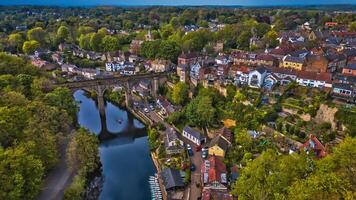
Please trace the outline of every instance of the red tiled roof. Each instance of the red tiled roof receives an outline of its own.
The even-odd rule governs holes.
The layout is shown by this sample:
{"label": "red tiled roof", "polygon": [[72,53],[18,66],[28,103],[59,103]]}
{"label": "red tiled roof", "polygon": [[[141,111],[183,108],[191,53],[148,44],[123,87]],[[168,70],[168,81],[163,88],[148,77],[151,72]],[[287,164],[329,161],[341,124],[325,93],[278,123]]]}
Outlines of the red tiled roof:
{"label": "red tiled roof", "polygon": [[317,157],[320,158],[322,158],[326,156],[327,154],[326,149],[317,138],[317,137],[312,134],[309,135],[309,139],[308,141],[304,143],[302,147],[305,149],[313,148],[314,152],[315,152]]}
{"label": "red tiled roof", "polygon": [[340,31],[332,31],[331,34],[337,37],[356,37],[356,32]]}
{"label": "red tiled roof", "polygon": [[245,66],[239,66],[238,70],[236,70],[244,73],[249,73],[250,69],[249,67]]}
{"label": "red tiled roof", "polygon": [[287,68],[273,67],[267,67],[269,71],[273,72],[274,73],[284,74],[293,75],[297,75],[297,71],[296,71],[292,69]]}
{"label": "red tiled roof", "polygon": [[182,53],[181,56],[180,54],[178,58],[187,59],[197,58],[196,57],[198,56],[194,53]]}
{"label": "red tiled roof", "polygon": [[315,80],[324,81],[328,83],[331,83],[331,79],[332,77],[330,73],[326,72],[320,72],[322,73],[307,71],[299,71],[297,76],[302,79]]}
{"label": "red tiled roof", "polygon": [[226,167],[226,166],[220,159],[215,156],[210,156],[208,160],[209,160],[210,164],[210,167],[208,173],[208,181],[209,183],[217,181],[217,182],[221,182],[221,174],[225,173],[227,172]]}
{"label": "red tiled roof", "polygon": [[325,22],[325,26],[334,26],[338,24],[337,22]]}
{"label": "red tiled roof", "polygon": [[213,200],[211,199],[218,200],[233,200],[233,198],[231,194],[229,194],[227,190],[214,190],[206,188],[203,191],[202,196],[202,200]]}
{"label": "red tiled roof", "polygon": [[273,61],[277,59],[273,56],[269,54],[260,54],[258,55],[257,56],[257,60],[258,60]]}
{"label": "red tiled roof", "polygon": [[270,54],[281,55],[286,55],[291,52],[291,50],[285,47],[279,47],[281,48],[276,48],[271,50],[270,53]]}

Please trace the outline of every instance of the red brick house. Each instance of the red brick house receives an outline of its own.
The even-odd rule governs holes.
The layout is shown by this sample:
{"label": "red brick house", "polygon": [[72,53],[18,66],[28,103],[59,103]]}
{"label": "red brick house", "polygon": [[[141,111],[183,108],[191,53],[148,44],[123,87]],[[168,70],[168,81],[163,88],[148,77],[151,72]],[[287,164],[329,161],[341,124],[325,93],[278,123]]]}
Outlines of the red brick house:
{"label": "red brick house", "polygon": [[342,74],[347,75],[349,75],[356,76],[356,63],[352,63],[354,64],[349,64],[343,68],[342,69]]}
{"label": "red brick house", "polygon": [[202,182],[206,188],[207,187],[208,187],[212,189],[227,190],[227,173],[226,166],[223,162],[222,160],[215,156],[209,156],[209,158],[202,163],[201,171],[202,177]]}
{"label": "red brick house", "polygon": [[190,65],[196,63],[198,61],[198,57],[197,54],[193,53],[181,53],[183,54],[179,55],[178,60],[178,64],[186,65]]}
{"label": "red brick house", "polygon": [[322,158],[326,156],[327,154],[326,148],[322,144],[317,138],[317,137],[310,133],[309,138],[302,146],[301,149],[307,152],[307,153],[311,152],[315,152],[314,153],[317,158]]}

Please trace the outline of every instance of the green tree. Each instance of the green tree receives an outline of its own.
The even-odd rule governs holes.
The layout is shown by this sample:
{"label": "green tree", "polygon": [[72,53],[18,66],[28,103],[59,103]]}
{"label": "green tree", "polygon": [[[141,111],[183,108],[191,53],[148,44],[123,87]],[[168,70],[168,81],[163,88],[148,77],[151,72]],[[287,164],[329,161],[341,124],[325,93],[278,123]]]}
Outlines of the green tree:
{"label": "green tree", "polygon": [[286,199],[288,188],[295,180],[302,179],[308,172],[310,164],[307,157],[303,154],[299,155],[297,154],[281,156],[274,151],[268,149],[252,162],[248,162],[247,166],[242,171],[239,179],[232,187],[232,194],[239,195],[239,199]]}
{"label": "green tree", "polygon": [[320,173],[322,174],[313,175],[309,177],[305,180],[299,180],[292,185],[289,189],[289,199],[301,200],[310,199],[348,199],[352,196],[346,193],[345,182],[341,179],[336,174],[332,173]]}
{"label": "green tree", "polygon": [[0,142],[1,146],[6,147],[10,146],[15,140],[22,140],[24,136],[23,131],[27,124],[27,120],[29,119],[29,113],[26,107],[21,107],[16,106],[12,107],[0,107]]}
{"label": "green tree", "polygon": [[66,41],[70,38],[69,37],[70,32],[68,27],[67,26],[63,26],[63,25],[59,27],[57,31],[57,41],[61,43]]}
{"label": "green tree", "polygon": [[356,32],[356,21],[350,23],[348,28],[350,32],[351,31]]}
{"label": "green tree", "polygon": [[79,44],[80,48],[87,50],[90,50],[91,48],[90,44],[91,36],[95,33],[90,33],[92,34],[81,34],[79,38]]}
{"label": "green tree", "polygon": [[176,84],[175,84],[172,91],[172,100],[174,104],[181,105],[185,103],[188,100],[189,96],[189,87],[186,83],[180,82]]}
{"label": "green tree", "polygon": [[248,30],[244,31],[238,36],[237,40],[237,44],[240,49],[246,50],[250,47],[249,46],[250,39],[252,36],[251,32]]}
{"label": "green tree", "polygon": [[180,49],[179,45],[175,42],[171,41],[162,41],[160,45],[159,52],[158,50],[157,56],[158,58],[163,59],[169,60],[173,62],[175,62],[177,59],[180,53]]}
{"label": "green tree", "polygon": [[186,116],[190,123],[196,126],[202,127],[206,127],[211,125],[213,124],[216,117],[216,109],[213,107],[212,102],[212,98],[208,96],[200,96],[194,99],[188,104],[186,112]]}
{"label": "green tree", "polygon": [[95,32],[94,28],[93,28],[89,26],[80,26],[77,31],[79,37],[80,36],[83,34],[84,35]]}
{"label": "green tree", "polygon": [[87,174],[92,172],[97,169],[99,162],[99,150],[98,148],[99,142],[98,138],[94,135],[88,132],[86,129],[80,128],[75,134],[68,145],[67,152],[67,162],[71,169],[78,171],[79,175],[84,176],[84,178]]}
{"label": "green tree", "polygon": [[263,39],[267,46],[271,48],[276,47],[278,45],[278,41],[277,39],[278,35],[276,31],[272,30],[268,32],[264,35]]}
{"label": "green tree", "polygon": [[42,178],[44,174],[44,168],[40,160],[29,154],[27,149],[23,146],[16,146],[5,150],[0,147],[0,185],[1,183],[0,192],[0,199],[16,200],[19,199],[34,199],[38,192],[40,191],[42,182]]}
{"label": "green tree", "polygon": [[108,52],[115,51],[119,49],[119,41],[116,37],[108,35],[107,35],[102,39],[101,48],[104,52]]}
{"label": "green tree", "polygon": [[25,40],[23,37],[23,35],[19,33],[13,33],[8,36],[8,41],[10,46],[15,47],[18,52],[22,51],[22,47]]}
{"label": "green tree", "polygon": [[76,117],[77,107],[74,100],[72,95],[69,89],[60,87],[61,88],[57,88],[51,92],[46,94],[44,98],[44,102],[51,106],[54,106],[64,110],[68,113],[72,120],[73,119]]}
{"label": "green tree", "polygon": [[76,175],[73,180],[73,181],[69,187],[69,188],[66,189],[64,193],[64,200],[78,200],[82,199],[82,195],[85,190],[85,178],[81,177],[83,176]]}
{"label": "green tree", "polygon": [[27,41],[23,43],[22,51],[27,54],[29,54],[33,53],[38,49],[40,48],[40,43],[35,40],[29,40],[31,41]]}
{"label": "green tree", "polygon": [[244,151],[251,151],[253,146],[253,140],[251,136],[249,134],[246,129],[236,129],[235,132],[235,143],[240,145]]}
{"label": "green tree", "polygon": [[46,41],[46,36],[47,34],[45,30],[44,30],[40,27],[36,27],[32,29],[30,29],[27,33],[27,39],[30,41],[34,40],[38,42],[41,46],[45,45]]}
{"label": "green tree", "polygon": [[149,128],[148,131],[148,140],[150,149],[153,150],[157,149],[159,146],[160,145],[159,134],[158,130],[154,128]]}
{"label": "green tree", "polygon": [[161,40],[157,40],[153,41],[147,41],[142,44],[140,53],[142,53],[140,54],[146,58],[153,59],[154,59],[158,53],[160,48]]}
{"label": "green tree", "polygon": [[93,33],[92,35],[91,33],[90,42],[90,46],[93,51],[99,51],[101,50],[100,47],[102,40],[103,39],[105,35],[101,33]]}

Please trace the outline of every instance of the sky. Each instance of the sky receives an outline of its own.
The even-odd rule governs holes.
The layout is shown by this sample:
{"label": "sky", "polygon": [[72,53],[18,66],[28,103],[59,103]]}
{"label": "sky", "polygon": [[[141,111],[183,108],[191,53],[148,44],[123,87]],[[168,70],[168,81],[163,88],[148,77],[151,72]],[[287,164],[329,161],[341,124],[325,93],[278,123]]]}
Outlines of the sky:
{"label": "sky", "polygon": [[129,6],[140,5],[169,5],[173,6],[178,5],[234,5],[251,6],[290,5],[308,5],[331,4],[356,4],[356,0],[267,0],[269,1],[263,0],[0,0],[0,5],[45,5],[68,6],[82,6],[105,5],[125,5]]}

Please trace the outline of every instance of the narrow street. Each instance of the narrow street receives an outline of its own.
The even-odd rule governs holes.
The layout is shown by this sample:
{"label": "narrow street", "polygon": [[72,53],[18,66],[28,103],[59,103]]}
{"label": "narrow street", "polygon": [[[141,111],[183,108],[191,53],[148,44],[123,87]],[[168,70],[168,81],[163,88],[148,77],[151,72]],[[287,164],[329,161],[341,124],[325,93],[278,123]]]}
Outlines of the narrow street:
{"label": "narrow street", "polygon": [[[191,182],[189,188],[190,189],[185,192],[188,193],[187,191],[189,191],[189,200],[196,200],[201,197],[201,175],[202,153],[201,151],[197,152],[195,151],[196,145],[192,142],[185,138],[180,134],[177,135],[181,138],[180,139],[186,144],[190,144],[193,149],[194,153],[192,157],[190,157],[191,161],[191,162],[195,167],[195,171],[191,173]],[[172,126],[167,123],[154,111],[151,111],[145,114],[150,118],[150,119],[156,123],[162,123],[165,127],[166,128],[171,128]],[[185,195],[188,196],[187,194]]]}

